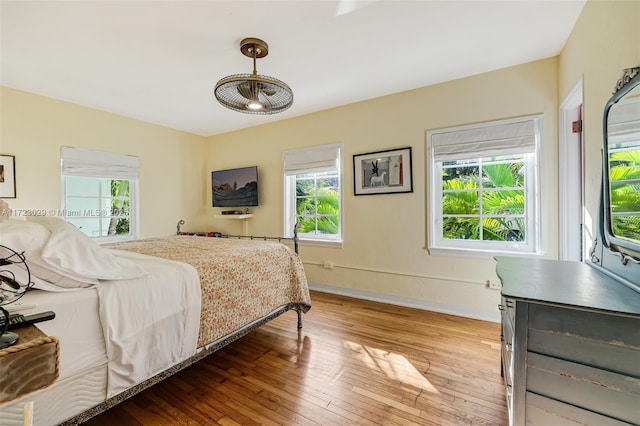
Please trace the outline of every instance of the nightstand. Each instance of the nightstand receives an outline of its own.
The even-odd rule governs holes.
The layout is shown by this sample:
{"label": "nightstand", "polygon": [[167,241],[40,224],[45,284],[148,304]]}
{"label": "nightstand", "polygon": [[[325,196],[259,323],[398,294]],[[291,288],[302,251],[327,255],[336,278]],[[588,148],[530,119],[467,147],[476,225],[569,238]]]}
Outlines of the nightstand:
{"label": "nightstand", "polygon": [[19,340],[17,344],[0,350],[0,391],[0,403],[12,400],[26,394],[46,387],[55,382],[59,374],[59,342],[57,338],[46,335],[35,326],[32,325],[11,330],[19,335]]}

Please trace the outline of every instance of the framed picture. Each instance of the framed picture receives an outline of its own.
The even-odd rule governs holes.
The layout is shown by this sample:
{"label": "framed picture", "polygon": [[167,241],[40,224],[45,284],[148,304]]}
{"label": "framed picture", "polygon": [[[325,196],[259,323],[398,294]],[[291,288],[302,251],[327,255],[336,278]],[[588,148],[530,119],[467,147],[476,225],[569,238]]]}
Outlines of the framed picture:
{"label": "framed picture", "polygon": [[15,166],[15,156],[0,154],[0,198],[16,198]]}
{"label": "framed picture", "polygon": [[412,174],[411,147],[353,155],[354,171],[354,195],[365,195],[412,192]]}

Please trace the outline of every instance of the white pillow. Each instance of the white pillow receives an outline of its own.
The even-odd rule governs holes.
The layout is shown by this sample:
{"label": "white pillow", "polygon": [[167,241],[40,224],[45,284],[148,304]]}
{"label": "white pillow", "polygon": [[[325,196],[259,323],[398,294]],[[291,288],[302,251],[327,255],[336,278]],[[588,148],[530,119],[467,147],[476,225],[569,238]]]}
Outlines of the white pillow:
{"label": "white pillow", "polygon": [[[83,277],[71,272],[61,271],[53,268],[40,258],[41,252],[51,236],[51,232],[44,226],[33,221],[11,219],[0,224],[0,244],[5,246],[19,253],[24,253],[25,260],[32,276],[36,278],[35,282],[38,278],[62,288],[85,288],[98,284],[98,280]],[[23,264],[17,264],[13,267],[19,267],[23,269],[22,279],[26,280],[26,271]],[[20,272],[12,269],[10,270],[17,276]]]}
{"label": "white pillow", "polygon": [[48,264],[39,257],[35,256],[27,256],[26,261],[32,277],[35,277],[48,282],[60,288],[86,288],[95,286],[99,283],[97,279],[80,276],[72,272],[60,271]]}
{"label": "white pillow", "polygon": [[111,250],[100,246],[72,224],[59,218],[49,217],[34,217],[27,219],[43,225],[52,233],[42,250],[41,258],[54,269],[76,274],[84,278],[108,280],[135,279],[147,275],[147,272],[134,262],[114,255]]}
{"label": "white pillow", "polygon": [[[33,284],[32,288],[48,291],[57,292],[80,290],[95,286],[92,284],[78,281],[65,276],[60,275],[47,269],[36,267],[33,263],[27,260],[27,264],[30,274],[30,280]],[[0,274],[13,278],[21,284],[25,285],[29,275],[25,269],[17,264],[0,266]]]}
{"label": "white pillow", "polygon": [[24,220],[11,219],[0,223],[0,245],[3,245],[19,253],[23,252],[28,255],[41,250],[47,242],[51,234],[47,228],[37,223]]}

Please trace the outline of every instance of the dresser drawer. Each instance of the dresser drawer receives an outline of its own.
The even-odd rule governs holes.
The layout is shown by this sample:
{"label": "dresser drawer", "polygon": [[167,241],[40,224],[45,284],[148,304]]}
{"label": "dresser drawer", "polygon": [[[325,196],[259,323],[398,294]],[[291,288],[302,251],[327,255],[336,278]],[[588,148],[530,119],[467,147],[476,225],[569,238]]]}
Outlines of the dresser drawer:
{"label": "dresser drawer", "polygon": [[640,320],[636,318],[575,310],[569,310],[554,306],[531,304],[529,310],[528,343],[527,347],[529,351],[547,355],[630,376],[640,378]]}
{"label": "dresser drawer", "polygon": [[578,407],[588,407],[590,411],[606,417],[610,417],[636,425],[640,420],[640,379],[556,358],[528,352],[527,357],[527,391]]}
{"label": "dresser drawer", "polygon": [[526,401],[527,424],[536,425],[573,426],[579,425],[602,426],[628,426],[628,423],[619,421],[584,409],[529,392],[526,393]]}

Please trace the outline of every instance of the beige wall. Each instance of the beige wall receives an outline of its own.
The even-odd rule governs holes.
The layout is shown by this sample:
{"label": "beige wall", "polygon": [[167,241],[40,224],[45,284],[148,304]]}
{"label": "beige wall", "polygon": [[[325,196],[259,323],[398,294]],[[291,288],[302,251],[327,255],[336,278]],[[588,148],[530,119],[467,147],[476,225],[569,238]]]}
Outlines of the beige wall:
{"label": "beige wall", "polygon": [[586,226],[589,234],[584,237],[590,240],[596,227],[601,175],[602,121],[604,108],[623,69],[640,66],[640,1],[588,1],[559,59],[559,101],[560,103],[583,77],[583,102],[584,120],[583,124],[585,201],[587,222]]}
{"label": "beige wall", "polygon": [[[597,217],[598,194],[600,183],[600,159],[602,111],[622,68],[640,65],[640,50],[637,45],[640,35],[640,2],[589,0],[560,56],[447,83],[376,99],[256,128],[209,138],[209,168],[258,164],[261,169],[262,204],[251,221],[253,233],[271,233],[275,227],[282,229],[282,200],[281,152],[286,149],[340,142],[345,145],[344,178],[345,243],[342,249],[302,247],[301,252],[310,282],[333,286],[332,290],[483,318],[497,318],[495,307],[499,297],[498,292],[484,288],[486,279],[496,280],[493,260],[455,257],[430,256],[425,248],[428,213],[426,207],[425,130],[537,113],[544,113],[543,187],[545,234],[548,258],[558,258],[558,184],[557,107],[579,80],[584,77],[585,199],[588,219]],[[410,145],[413,149],[414,193],[363,197],[353,197],[352,155],[359,153]],[[239,224],[212,220],[210,226],[232,232],[240,232]],[[325,270],[321,266],[327,259],[337,264],[334,270]]]}
{"label": "beige wall", "polygon": [[[254,165],[260,166],[261,203],[248,225],[253,234],[282,233],[282,150],[340,142],[344,144],[344,207],[345,242],[342,249],[303,246],[300,252],[310,281],[337,291],[436,310],[496,320],[499,292],[484,287],[486,279],[497,280],[493,259],[430,256],[425,248],[427,228],[425,134],[427,130],[532,114],[544,113],[543,196],[546,204],[543,217],[546,224],[547,258],[558,257],[557,106],[582,76],[584,80],[586,203],[590,216],[595,218],[600,176],[601,113],[622,68],[640,65],[639,32],[640,2],[610,2],[588,1],[561,56],[372,100],[210,138],[201,137],[6,88],[0,91],[0,153],[16,155],[18,199],[8,201],[13,208],[58,208],[60,204],[59,163],[60,146],[65,145],[138,155],[141,162],[141,237],[172,233],[178,217],[187,220],[186,229],[215,229],[237,234],[243,230],[240,222],[212,218],[217,210],[211,207],[209,173],[213,169]],[[412,146],[414,193],[355,197],[353,193],[352,154],[406,146]],[[324,270],[321,265],[327,260],[335,263],[335,270]]]}
{"label": "beige wall", "polygon": [[[496,280],[495,260],[445,256],[430,256],[426,249],[426,230],[429,217],[426,207],[426,169],[425,138],[426,130],[526,115],[544,113],[543,165],[545,184],[542,189],[546,202],[543,218],[549,227],[546,234],[549,257],[557,257],[557,107],[557,57],[446,83],[392,95],[258,127],[209,138],[208,168],[226,168],[258,164],[260,171],[261,206],[254,209],[255,217],[250,220],[250,232],[260,235],[282,232],[283,201],[282,152],[288,149],[340,142],[344,144],[343,172],[344,211],[344,248],[301,247],[301,254],[310,282],[340,287],[336,291],[370,296],[392,301],[478,317],[497,319],[499,292],[485,287],[486,280]],[[354,197],[352,155],[405,146],[412,146],[414,193]],[[212,218],[211,228],[240,233],[240,224]],[[335,263],[334,270],[326,270],[322,266],[326,260]]]}
{"label": "beige wall", "polygon": [[140,236],[145,237],[170,234],[174,230],[178,219],[183,218],[193,223],[200,221],[207,212],[204,206],[207,192],[203,178],[205,141],[201,137],[56,100],[2,87],[0,93],[0,153],[16,155],[16,168],[17,198],[6,200],[12,209],[61,209],[60,160],[60,146],[68,146],[135,155],[140,157]]}

